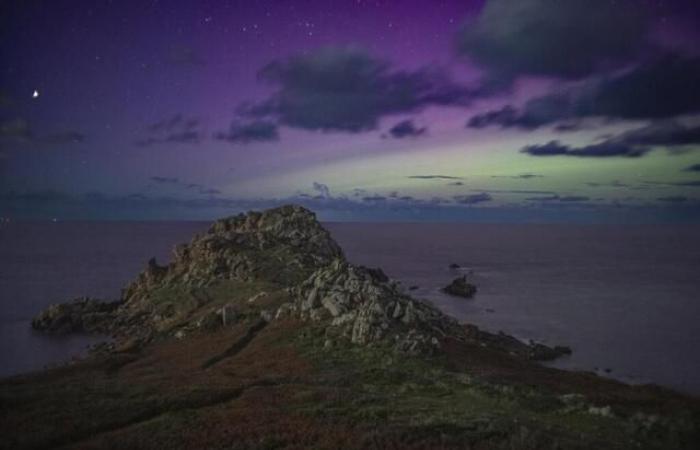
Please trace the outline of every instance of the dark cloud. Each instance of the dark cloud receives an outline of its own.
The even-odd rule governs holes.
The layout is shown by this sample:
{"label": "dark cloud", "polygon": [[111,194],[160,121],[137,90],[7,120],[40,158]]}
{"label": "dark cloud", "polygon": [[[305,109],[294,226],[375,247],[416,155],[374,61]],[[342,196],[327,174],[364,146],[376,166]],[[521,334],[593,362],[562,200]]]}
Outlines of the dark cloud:
{"label": "dark cloud", "polygon": [[541,194],[545,195],[550,194],[555,194],[554,192],[545,190],[534,190],[512,189],[508,190],[502,189],[476,189],[472,191],[478,191],[492,193],[499,193],[522,194]]}
{"label": "dark cloud", "polygon": [[456,203],[467,205],[470,205],[492,201],[492,196],[485,192],[477,194],[463,195],[458,195],[453,197]]}
{"label": "dark cloud", "polygon": [[692,180],[690,181],[667,182],[661,182],[645,181],[644,184],[658,185],[666,186],[689,187],[700,187],[700,181],[696,180]]}
{"label": "dark cloud", "polygon": [[389,131],[390,135],[395,138],[415,137],[420,136],[426,133],[427,129],[426,127],[417,127],[412,120],[404,120],[394,125]]}
{"label": "dark cloud", "polygon": [[325,184],[314,181],[312,185],[313,189],[317,192],[323,197],[331,197],[330,191],[329,187]]}
{"label": "dark cloud", "polygon": [[690,199],[688,198],[689,197],[677,195],[679,196],[672,196],[658,197],[657,200],[659,201],[671,203],[679,203],[688,201]]}
{"label": "dark cloud", "polygon": [[474,128],[482,128],[494,125],[498,125],[505,128],[506,127],[519,126],[519,113],[512,105],[504,105],[501,109],[489,111],[484,113],[473,116],[467,123],[467,127]]}
{"label": "dark cloud", "polygon": [[[581,125],[574,121],[581,118],[598,117],[625,119],[642,119],[661,120],[700,112],[700,86],[697,82],[700,77],[700,58],[683,57],[676,55],[668,55],[650,62],[646,62],[617,76],[587,81],[580,86],[563,92],[558,92],[529,100],[519,111],[510,105],[472,117],[467,123],[467,127],[480,128],[489,126],[512,127],[527,129],[532,129],[562,121],[569,121],[563,124],[565,131],[568,125],[574,129]],[[694,135],[697,143],[697,128]],[[562,126],[557,127],[562,132]]]}
{"label": "dark cloud", "polygon": [[574,113],[579,117],[600,116],[633,119],[657,119],[673,117],[679,115],[700,112],[700,86],[697,81],[700,77],[700,58],[690,58],[674,55],[670,55],[638,67],[622,75],[599,82],[590,92],[587,87],[574,98]]}
{"label": "dark cloud", "polygon": [[255,142],[275,141],[279,139],[277,124],[267,120],[256,120],[251,122],[243,123],[236,122],[232,123],[228,131],[224,133],[220,132],[215,135],[215,139],[236,143],[241,143],[245,144]]}
{"label": "dark cloud", "polygon": [[179,113],[173,116],[152,124],[146,128],[148,135],[134,143],[138,146],[146,147],[151,145],[172,143],[183,144],[197,144],[201,142],[203,138],[203,134],[200,128],[200,121],[196,118],[188,118]]}
{"label": "dark cloud", "polygon": [[592,187],[628,187],[631,185],[618,181],[619,180],[615,180],[613,181],[608,183],[590,182],[585,183],[587,186]]}
{"label": "dark cloud", "polygon": [[522,179],[543,178],[544,176],[542,175],[530,173],[522,173],[524,174],[510,175],[493,175],[492,178],[503,178]]}
{"label": "dark cloud", "polygon": [[615,156],[638,157],[648,153],[652,147],[657,146],[675,147],[685,145],[700,144],[700,125],[689,126],[672,119],[655,121],[648,125],[625,132],[615,136],[608,137],[602,142],[581,147],[575,148],[554,141],[541,145],[533,145],[525,147],[520,151],[535,156],[554,156],[558,155],[584,157],[610,157]]}
{"label": "dark cloud", "polygon": [[162,184],[179,184],[180,182],[179,178],[172,177],[152,176],[150,179],[151,181]]}
{"label": "dark cloud", "polygon": [[270,98],[259,103],[242,106],[241,113],[248,116],[273,119],[283,125],[310,130],[358,132],[375,129],[381,117],[392,114],[413,112],[432,105],[463,105],[468,103],[472,95],[470,91],[454,83],[442,72],[430,69],[403,71],[393,69],[388,62],[373,57],[361,50],[346,48],[323,48],[310,53],[272,62],[261,69],[258,76],[276,89]]}
{"label": "dark cloud", "polygon": [[504,128],[510,128],[512,127],[530,130],[561,120],[571,118],[571,101],[568,96],[559,94],[553,94],[529,100],[521,113],[511,105],[507,105],[498,110],[491,111],[474,116],[467,122],[467,127],[474,128],[482,128],[490,126],[498,126]]}
{"label": "dark cloud", "polygon": [[556,195],[557,194],[549,196],[527,198],[526,200],[530,201],[543,202],[563,202],[567,203],[576,202],[585,202],[590,200],[590,198],[586,196],[578,196],[572,195],[564,196]]}
{"label": "dark cloud", "polygon": [[367,196],[362,199],[365,202],[383,202],[387,200],[387,197],[379,195],[375,195],[371,196]]}
{"label": "dark cloud", "polygon": [[462,177],[449,176],[443,175],[412,175],[407,177],[407,178],[414,179],[451,179],[455,180],[462,179]]}
{"label": "dark cloud", "polygon": [[484,192],[489,193],[497,193],[520,194],[554,194],[550,191],[538,190],[521,190],[499,189],[469,189],[472,191]]}
{"label": "dark cloud", "polygon": [[623,142],[631,145],[654,146],[672,146],[700,144],[700,125],[687,126],[675,120],[661,120],[653,122],[649,125],[626,132],[615,138],[616,141]]}
{"label": "dark cloud", "polygon": [[546,144],[538,145],[532,145],[524,147],[520,152],[535,156],[563,156],[586,157],[640,157],[646,153],[648,149],[631,146],[624,143],[619,143],[611,141],[579,147],[572,147],[562,144],[557,141],[551,141]]}
{"label": "dark cloud", "polygon": [[645,42],[649,23],[646,9],[639,2],[630,0],[570,0],[562,1],[540,0],[489,0],[473,23],[465,25],[459,37],[458,46],[460,52],[489,69],[494,77],[509,80],[524,74],[576,78],[594,73],[601,65],[613,62],[626,62],[636,56]]}
{"label": "dark cloud", "polygon": [[700,162],[699,164],[695,164],[690,166],[683,170],[686,170],[684,171],[696,172],[700,172]]}
{"label": "dark cloud", "polygon": [[700,187],[700,181],[683,181],[679,182],[673,183],[675,186],[690,187]]}
{"label": "dark cloud", "polygon": [[460,181],[457,181],[453,182],[447,183],[448,186],[463,186],[464,184],[464,183]]}

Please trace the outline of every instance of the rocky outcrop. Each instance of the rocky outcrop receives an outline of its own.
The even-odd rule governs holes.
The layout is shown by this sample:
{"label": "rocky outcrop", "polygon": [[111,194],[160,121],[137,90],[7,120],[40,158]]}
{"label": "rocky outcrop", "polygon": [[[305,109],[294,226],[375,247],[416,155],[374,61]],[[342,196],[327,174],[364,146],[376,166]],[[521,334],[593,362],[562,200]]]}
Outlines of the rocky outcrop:
{"label": "rocky outcrop", "polygon": [[504,353],[524,359],[536,361],[550,361],[565,355],[569,355],[573,352],[569,347],[561,346],[550,347],[546,345],[532,341],[526,343],[502,332],[496,333],[491,333],[484,331],[473,325],[469,324],[463,325],[465,331],[466,341],[476,343],[481,346],[487,347],[498,350]]}
{"label": "rocky outcrop", "polygon": [[[299,206],[285,206],[262,212],[252,212],[216,221],[205,234],[195,237],[189,244],[176,246],[172,263],[162,267],[152,258],[146,268],[124,291],[120,302],[104,303],[88,299],[50,307],[33,321],[34,328],[54,333],[81,331],[106,333],[116,338],[115,348],[144,345],[155,338],[184,338],[192,333],[209,332],[244,321],[268,321],[290,317],[307,321],[325,330],[328,340],[345,340],[358,345],[389,345],[402,352],[430,354],[438,351],[446,337],[460,340],[481,339],[500,341],[485,334],[473,333],[426,302],[409,297],[382,270],[352,265],[345,260],[342,250],[318,222],[313,213]],[[472,295],[475,289],[463,276],[452,283],[451,293]],[[522,346],[516,350],[544,353],[544,349]],[[515,344],[499,340],[509,349],[515,348]]]}
{"label": "rocky outcrop", "polygon": [[227,279],[250,281],[261,279],[272,279],[282,284],[293,285],[301,281],[315,270],[328,264],[336,258],[343,258],[342,251],[329,234],[317,221],[314,213],[300,206],[289,205],[260,212],[251,212],[216,221],[204,235],[197,236],[188,244],[175,247],[173,262],[165,267],[158,266],[152,259],[145,271],[125,289],[123,299],[127,304],[140,306],[148,297],[153,288],[167,283],[194,287],[206,286],[216,280]]}
{"label": "rocky outcrop", "polygon": [[440,340],[447,335],[458,335],[462,333],[458,323],[427,303],[412,298],[404,294],[380,271],[352,265],[341,259],[337,259],[331,264],[313,273],[308,279],[292,290],[295,301],[281,306],[276,316],[294,315],[302,319],[321,323],[327,327],[327,334],[345,338],[356,344],[365,345],[384,343],[392,345],[398,350],[413,353],[431,353],[440,348]]}
{"label": "rocky outcrop", "polygon": [[53,334],[65,334],[73,332],[104,333],[109,331],[109,325],[115,318],[115,312],[119,306],[119,302],[105,302],[85,297],[67,303],[51,305],[32,320],[32,327],[37,330]]}
{"label": "rocky outcrop", "polygon": [[465,298],[471,298],[475,294],[477,290],[476,286],[468,282],[466,276],[459,277],[455,279],[447,286],[442,289],[442,291],[448,294],[453,296],[457,296]]}

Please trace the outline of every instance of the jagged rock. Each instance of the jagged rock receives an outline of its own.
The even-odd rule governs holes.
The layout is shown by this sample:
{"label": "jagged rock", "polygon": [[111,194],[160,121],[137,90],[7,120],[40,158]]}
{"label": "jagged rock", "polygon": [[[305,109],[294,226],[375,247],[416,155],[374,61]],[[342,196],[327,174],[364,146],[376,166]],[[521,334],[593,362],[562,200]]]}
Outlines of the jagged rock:
{"label": "jagged rock", "polygon": [[252,281],[258,279],[271,279],[291,286],[303,280],[312,272],[338,258],[343,258],[342,251],[329,234],[317,221],[314,213],[300,206],[289,205],[260,212],[252,212],[216,221],[204,235],[197,236],[188,244],[175,246],[173,263],[161,268],[152,258],[144,272],[124,290],[123,299],[130,308],[141,309],[146,305],[153,289],[165,285],[180,285],[203,286],[220,279],[233,279],[243,281]]}
{"label": "jagged rock", "polygon": [[442,289],[442,291],[450,295],[457,296],[465,298],[471,298],[477,291],[477,287],[467,281],[466,276],[462,276],[455,279],[447,286]]}
{"label": "jagged rock", "polygon": [[32,327],[37,330],[55,334],[64,334],[72,332],[109,332],[108,322],[113,318],[115,310],[119,307],[119,302],[105,302],[85,297],[67,303],[51,305],[36,316],[32,321]]}
{"label": "jagged rock", "polygon": [[357,344],[366,345],[382,342],[389,342],[399,350],[414,353],[433,353],[439,346],[439,337],[449,333],[458,334],[462,332],[456,321],[446,316],[432,306],[401,293],[382,272],[359,266],[354,266],[341,259],[337,259],[327,266],[316,271],[293,291],[296,303],[287,310],[296,311],[302,319],[317,321],[327,320],[326,324],[330,332],[340,334]]}

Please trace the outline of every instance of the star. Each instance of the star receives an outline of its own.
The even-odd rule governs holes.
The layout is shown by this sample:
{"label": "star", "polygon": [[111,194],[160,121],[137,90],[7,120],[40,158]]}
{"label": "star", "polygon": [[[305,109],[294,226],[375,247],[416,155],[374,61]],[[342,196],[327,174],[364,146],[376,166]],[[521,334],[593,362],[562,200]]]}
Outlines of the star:
{"label": "star", "polygon": [[39,96],[39,92],[38,90],[34,90],[32,96],[32,98],[38,98]]}

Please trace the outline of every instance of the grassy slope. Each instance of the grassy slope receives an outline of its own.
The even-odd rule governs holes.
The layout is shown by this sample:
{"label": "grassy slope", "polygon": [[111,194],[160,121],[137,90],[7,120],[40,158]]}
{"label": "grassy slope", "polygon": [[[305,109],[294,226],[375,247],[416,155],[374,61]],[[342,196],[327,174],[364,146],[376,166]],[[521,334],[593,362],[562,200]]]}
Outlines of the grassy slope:
{"label": "grassy slope", "polygon": [[[238,325],[212,332],[192,332],[183,339],[160,340],[142,349],[91,358],[77,364],[0,381],[0,449],[60,447],[87,448],[521,448],[692,448],[696,437],[689,432],[700,418],[700,402],[657,388],[630,387],[591,375],[545,368],[475,344],[443,342],[444,354],[431,359],[399,355],[388,349],[353,346],[310,325],[292,321],[274,321],[264,327],[258,319],[261,309],[273,310],[288,298],[285,290],[274,284],[263,282],[244,283],[229,281],[185,292],[170,288],[151,294],[156,312],[166,317],[161,327],[172,330],[198,319],[199,308],[234,303],[241,319]],[[262,290],[269,294],[251,303],[247,300]]]}
{"label": "grassy slope", "polygon": [[[0,382],[0,446],[4,448],[39,448],[62,445],[79,448],[305,448],[377,447],[400,448],[692,448],[693,436],[680,434],[682,426],[698,421],[698,403],[661,390],[633,388],[586,375],[568,374],[518,361],[515,373],[511,364],[502,364],[486,349],[466,363],[473,369],[464,368],[464,360],[454,350],[432,360],[402,356],[382,348],[364,348],[337,343],[329,348],[321,331],[296,322],[274,322],[259,331],[243,348],[205,369],[210,358],[223,354],[247,332],[253,320],[217,332],[157,343],[138,352],[91,359],[78,364]],[[631,418],[637,412],[665,411],[673,419],[641,420]],[[589,411],[592,402],[613,404],[614,418]],[[560,393],[581,391],[593,400],[562,401]],[[519,383],[494,381],[507,373],[518,375]],[[544,387],[530,384],[532,377],[545,379]]]}

